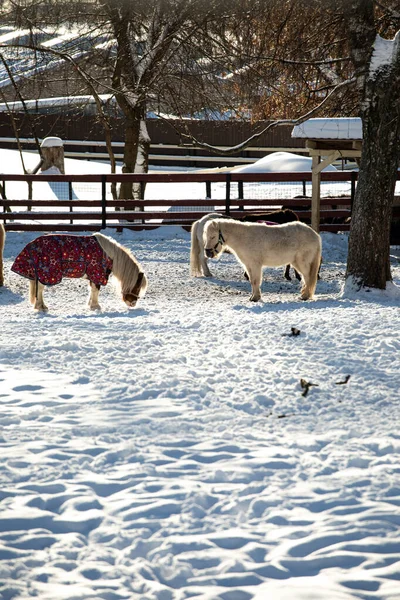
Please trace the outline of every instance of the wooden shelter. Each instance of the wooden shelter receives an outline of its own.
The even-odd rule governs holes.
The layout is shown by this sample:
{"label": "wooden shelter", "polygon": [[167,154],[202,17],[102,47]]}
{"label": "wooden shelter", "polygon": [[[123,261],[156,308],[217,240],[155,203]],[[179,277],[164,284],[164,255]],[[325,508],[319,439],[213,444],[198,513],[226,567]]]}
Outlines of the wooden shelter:
{"label": "wooden shelter", "polygon": [[292,138],[299,138],[304,139],[309,155],[312,159],[312,203],[311,208],[312,212],[311,225],[315,231],[319,231],[320,215],[320,193],[321,171],[339,158],[352,158],[356,160],[360,158],[362,147],[362,124],[360,118],[316,118],[310,119],[299,125],[294,127],[292,131]]}

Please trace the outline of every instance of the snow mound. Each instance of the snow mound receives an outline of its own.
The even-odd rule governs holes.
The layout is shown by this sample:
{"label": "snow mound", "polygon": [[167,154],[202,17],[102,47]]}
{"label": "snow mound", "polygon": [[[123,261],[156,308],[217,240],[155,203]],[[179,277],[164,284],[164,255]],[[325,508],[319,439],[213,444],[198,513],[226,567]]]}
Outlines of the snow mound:
{"label": "snow mound", "polygon": [[[297,154],[286,152],[275,152],[260,159],[253,164],[235,168],[232,170],[233,172],[248,173],[288,172],[311,172],[312,164],[312,158],[303,156]],[[330,165],[323,170],[326,171],[334,171],[338,170],[332,165]]]}

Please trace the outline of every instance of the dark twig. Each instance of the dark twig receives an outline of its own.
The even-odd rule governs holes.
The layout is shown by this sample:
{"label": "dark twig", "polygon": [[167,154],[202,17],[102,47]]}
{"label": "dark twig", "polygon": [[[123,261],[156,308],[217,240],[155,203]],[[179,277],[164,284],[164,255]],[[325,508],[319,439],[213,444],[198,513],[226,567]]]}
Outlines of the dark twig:
{"label": "dark twig", "polygon": [[310,387],[313,386],[314,386],[318,387],[318,384],[312,383],[305,380],[306,379],[301,379],[300,382],[301,387],[304,391],[303,390],[302,396],[305,397],[308,393]]}
{"label": "dark twig", "polygon": [[295,327],[292,327],[291,329],[291,333],[285,333],[281,335],[284,336],[292,337],[300,335],[301,331]]}
{"label": "dark twig", "polygon": [[343,381],[339,381],[334,383],[337,385],[342,385],[347,384],[348,380],[349,382],[350,376],[351,375],[347,375]]}

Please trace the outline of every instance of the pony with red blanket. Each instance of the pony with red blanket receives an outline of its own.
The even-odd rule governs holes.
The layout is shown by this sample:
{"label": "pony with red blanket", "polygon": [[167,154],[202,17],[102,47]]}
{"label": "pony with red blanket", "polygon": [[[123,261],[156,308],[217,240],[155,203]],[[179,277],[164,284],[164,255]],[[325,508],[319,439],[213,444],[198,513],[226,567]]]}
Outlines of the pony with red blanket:
{"label": "pony with red blanket", "polygon": [[139,299],[144,296],[147,288],[147,278],[137,261],[129,250],[110,238],[99,233],[88,236],[82,236],[63,234],[52,234],[39,237],[27,244],[14,261],[11,270],[30,280],[29,299],[35,310],[42,311],[48,310],[43,298],[43,291],[45,286],[59,284],[63,277],[72,278],[85,278],[89,280],[89,288],[90,292],[88,304],[91,310],[100,309],[98,298],[101,285],[105,287],[112,272],[119,285],[123,301],[130,307],[134,307]]}

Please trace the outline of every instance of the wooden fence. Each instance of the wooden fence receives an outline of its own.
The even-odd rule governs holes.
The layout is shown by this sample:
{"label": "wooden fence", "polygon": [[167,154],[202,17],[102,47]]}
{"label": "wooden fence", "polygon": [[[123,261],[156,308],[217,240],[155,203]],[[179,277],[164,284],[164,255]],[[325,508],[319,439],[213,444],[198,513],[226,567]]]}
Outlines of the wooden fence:
{"label": "wooden fence", "polygon": [[[239,121],[187,120],[182,121],[150,118],[146,122],[151,144],[151,164],[156,164],[187,165],[202,167],[231,165],[233,161],[238,165],[243,159],[257,160],[269,152],[282,151],[295,151],[306,152],[304,139],[291,137],[292,125],[273,128],[262,134],[257,140],[257,147],[248,147],[230,156],[223,157],[192,144],[190,139],[182,136],[181,132],[189,132],[196,139],[216,147],[233,147],[265,128],[271,122],[265,121],[254,124]],[[5,148],[17,148],[15,137],[16,129],[23,149],[28,149],[27,143],[32,137],[33,126],[37,137],[42,139],[48,136],[58,136],[64,141],[66,156],[82,156],[82,152],[86,151],[95,155],[97,160],[105,156],[104,128],[96,115],[85,114],[80,108],[73,111],[60,111],[50,114],[0,113],[0,130]],[[120,155],[125,139],[125,121],[123,116],[109,116],[114,151]]]}
{"label": "wooden fence", "polygon": [[[291,198],[245,198],[244,185],[250,183],[285,183],[298,182],[304,185],[311,180],[311,173],[231,173],[227,172],[209,173],[122,174],[74,175],[22,175],[0,174],[2,197],[0,201],[0,220],[4,220],[6,231],[96,231],[107,228],[149,229],[167,225],[189,226],[196,220],[213,210],[238,218],[250,213],[259,212],[281,207],[291,207],[303,221],[310,222],[311,210],[311,198],[302,196]],[[149,183],[162,183],[169,186],[178,183],[203,183],[205,195],[200,199],[171,199],[109,200],[108,184],[123,182],[138,183],[142,185]],[[350,226],[345,221],[351,214],[352,199],[358,172],[323,172],[320,179],[324,182],[350,182],[351,195],[321,199],[321,231],[346,231]],[[25,182],[34,189],[37,183],[67,183],[69,198],[60,200],[37,199],[29,200],[27,195],[18,199],[7,199],[7,190],[10,182]],[[74,199],[73,183],[97,184],[99,188],[98,197],[93,200]],[[211,199],[211,183],[223,183],[225,198]],[[233,197],[231,186],[237,184],[237,197]]]}

